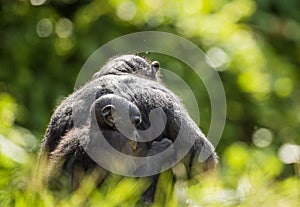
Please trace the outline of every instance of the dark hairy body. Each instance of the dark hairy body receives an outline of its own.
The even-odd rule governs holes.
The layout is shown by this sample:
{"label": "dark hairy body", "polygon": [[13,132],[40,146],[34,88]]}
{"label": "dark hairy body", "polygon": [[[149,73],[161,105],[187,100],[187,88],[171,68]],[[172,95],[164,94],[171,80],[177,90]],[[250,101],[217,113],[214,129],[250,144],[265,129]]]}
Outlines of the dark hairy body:
{"label": "dark hairy body", "polygon": [[[185,161],[188,177],[192,176],[191,170],[195,165],[199,165],[204,171],[214,169],[217,162],[217,156],[212,145],[198,127],[192,120],[176,95],[164,86],[159,79],[159,66],[158,62],[149,63],[144,59],[138,56],[132,55],[126,55],[112,59],[97,73],[93,77],[89,82],[62,101],[55,111],[51,119],[41,146],[40,159],[44,158],[49,165],[46,175],[46,180],[49,184],[58,173],[63,172],[71,177],[71,187],[74,191],[80,185],[83,175],[96,169],[99,175],[97,182],[99,186],[108,173],[108,171],[97,165],[93,159],[86,153],[84,145],[93,142],[92,138],[97,138],[97,134],[99,129],[112,146],[119,151],[125,154],[138,157],[149,156],[159,153],[172,145],[179,137],[184,138],[182,144],[192,142],[192,146],[187,155]],[[144,137],[142,132],[150,129],[150,135],[155,139],[141,142],[138,137],[133,147],[127,143],[133,143],[114,126],[106,126],[91,119],[96,108],[94,103],[107,94],[123,99],[124,108],[131,104],[138,108],[141,118],[141,122],[133,128],[137,129],[141,139]],[[158,175],[149,176],[153,183],[144,194],[142,199],[146,201],[152,201],[154,196]],[[165,115],[160,117],[156,114],[157,121],[151,119],[151,111],[160,108]],[[177,148],[174,154],[174,160],[183,153]],[[204,165],[199,163],[199,156],[203,153]],[[161,133],[155,134],[159,129],[161,125],[165,126]],[[159,121],[165,118],[165,121]],[[98,127],[97,131],[94,126]]]}

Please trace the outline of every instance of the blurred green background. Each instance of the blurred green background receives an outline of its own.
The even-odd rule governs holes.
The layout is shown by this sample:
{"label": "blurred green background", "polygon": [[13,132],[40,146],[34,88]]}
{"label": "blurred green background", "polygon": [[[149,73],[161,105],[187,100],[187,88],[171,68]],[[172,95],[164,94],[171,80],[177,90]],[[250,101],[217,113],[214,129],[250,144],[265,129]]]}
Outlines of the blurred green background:
{"label": "blurred green background", "polygon": [[[169,0],[137,0],[133,1],[113,0],[54,0],[50,1],[42,0],[0,0],[0,203],[9,206],[51,205],[71,206],[78,197],[57,201],[50,195],[43,197],[39,194],[32,198],[36,192],[29,187],[38,147],[55,106],[67,95],[73,91],[77,76],[83,64],[92,53],[102,45],[120,36],[139,31],[162,31],[176,34],[188,39],[200,47],[212,61],[218,71],[223,83],[227,100],[227,118],[224,133],[216,149],[220,157],[220,166],[215,174],[184,191],[184,196],[175,192],[186,188],[180,187],[172,189],[175,198],[167,200],[164,205],[174,205],[187,200],[189,205],[222,206],[300,206],[300,169],[300,126],[300,0],[187,0],[183,1]],[[174,72],[186,81],[193,90],[197,100],[201,117],[200,126],[206,134],[210,123],[210,104],[208,95],[201,82],[186,65],[167,56],[152,54],[144,55],[158,60],[162,67]],[[182,101],[188,106],[189,99],[182,94]],[[125,188],[131,180],[119,185]],[[98,197],[103,203],[103,195],[93,196]],[[173,90],[180,95],[180,88]],[[112,202],[108,206],[118,205]],[[128,205],[133,205],[131,200]]]}

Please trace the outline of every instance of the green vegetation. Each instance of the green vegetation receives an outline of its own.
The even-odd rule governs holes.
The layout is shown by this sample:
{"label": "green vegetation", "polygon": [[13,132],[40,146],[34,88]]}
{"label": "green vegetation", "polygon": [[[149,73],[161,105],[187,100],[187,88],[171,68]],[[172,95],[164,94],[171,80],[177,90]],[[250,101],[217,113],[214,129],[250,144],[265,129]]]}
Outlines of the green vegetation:
{"label": "green vegetation", "polygon": [[[174,33],[190,40],[204,50],[214,63],[223,82],[227,98],[227,119],[224,133],[217,147],[220,163],[216,172],[198,177],[191,181],[180,180],[172,186],[170,172],[165,172],[161,176],[154,206],[300,206],[300,104],[300,12],[299,0],[280,1],[264,0],[189,0],[182,1],[172,0],[137,0],[133,1],[113,0],[78,1],[74,0],[17,0],[13,1],[1,0],[0,7],[0,163],[0,206],[134,206],[139,196],[149,184],[143,179],[137,180],[130,178],[122,179],[117,176],[111,176],[100,190],[95,190],[91,178],[87,178],[82,187],[70,196],[54,195],[41,187],[36,180],[37,176],[34,172],[38,146],[54,108],[64,96],[72,92],[77,75],[87,58],[98,48],[109,41],[131,32],[154,30]],[[210,102],[204,86],[186,65],[167,56],[149,53],[143,55],[159,60],[162,67],[174,72],[184,79],[194,92],[201,116],[201,128],[207,133],[210,123]],[[174,92],[179,94],[187,106],[189,101],[179,88],[174,88]],[[194,109],[189,109],[193,116]]]}

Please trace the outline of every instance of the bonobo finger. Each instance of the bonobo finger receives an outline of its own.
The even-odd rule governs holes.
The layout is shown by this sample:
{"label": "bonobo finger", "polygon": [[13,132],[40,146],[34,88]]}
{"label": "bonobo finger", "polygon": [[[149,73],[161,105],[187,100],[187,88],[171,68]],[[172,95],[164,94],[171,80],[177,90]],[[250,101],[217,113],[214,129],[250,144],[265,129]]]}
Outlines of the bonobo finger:
{"label": "bonobo finger", "polygon": [[211,143],[206,140],[203,140],[197,139],[194,144],[193,148],[191,149],[190,166],[191,166],[190,173],[190,177],[193,177],[198,175],[206,171],[209,171],[215,169],[217,162],[218,159],[213,147]]}
{"label": "bonobo finger", "polygon": [[169,147],[172,143],[172,141],[166,138],[164,138],[160,141],[153,141],[151,147],[152,148],[148,151],[148,155],[150,156],[155,154],[160,153]]}

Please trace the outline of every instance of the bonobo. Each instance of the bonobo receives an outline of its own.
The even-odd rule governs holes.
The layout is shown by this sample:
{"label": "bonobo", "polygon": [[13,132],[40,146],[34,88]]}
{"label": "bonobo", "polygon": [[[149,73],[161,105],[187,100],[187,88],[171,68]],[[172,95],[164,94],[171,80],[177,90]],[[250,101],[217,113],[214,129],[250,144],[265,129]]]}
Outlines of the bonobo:
{"label": "bonobo", "polygon": [[[85,125],[80,128],[73,128],[63,136],[61,140],[54,150],[49,155],[49,161],[46,176],[49,181],[50,188],[55,188],[55,186],[60,185],[60,180],[65,176],[70,176],[72,185],[70,190],[75,190],[78,186],[84,175],[95,170],[96,170],[99,175],[96,182],[100,183],[108,172],[99,166],[90,158],[86,152],[88,145],[94,146],[95,139],[98,139],[101,135],[112,146],[118,151],[128,155],[135,156],[147,155],[147,146],[141,146],[137,149],[136,142],[138,134],[135,127],[137,127],[141,122],[141,114],[138,108],[134,104],[122,97],[112,94],[108,94],[100,97],[92,104],[90,112],[91,116]],[[132,139],[133,140],[128,139],[119,132],[116,126],[122,123],[126,118],[120,112],[121,110],[128,111],[128,117],[133,127],[127,132]],[[102,146],[97,145],[97,151],[106,151],[105,142]],[[111,164],[116,164],[117,160],[114,160]],[[62,171],[67,172],[67,175],[63,175]]]}
{"label": "bonobo", "polygon": [[[110,146],[125,155],[134,157],[132,164],[135,174],[141,176],[149,176],[153,183],[145,193],[142,199],[150,201],[153,199],[157,177],[161,170],[166,170],[184,157],[188,176],[192,176],[194,168],[199,165],[204,170],[209,170],[214,168],[217,162],[217,156],[212,145],[191,118],[177,96],[163,85],[159,77],[159,63],[155,61],[150,63],[145,59],[135,55],[123,55],[110,60],[85,85],[66,98],[57,108],[52,116],[41,146],[40,159],[44,158],[47,162],[51,163],[47,175],[47,180],[51,182],[53,172],[60,171],[69,174],[72,178],[73,187],[78,187],[80,180],[80,175],[96,167],[95,158],[91,158],[90,150],[100,158],[99,164],[105,155],[106,150]],[[162,155],[163,160],[153,159],[155,164],[159,163],[158,167],[151,168],[151,163],[137,163],[136,157],[156,158],[152,155]],[[113,116],[113,111],[122,108],[127,116],[120,116],[121,120]],[[104,142],[98,142],[99,130],[109,144],[109,146]],[[94,131],[93,127],[98,127],[98,134]],[[119,167],[116,165],[108,169],[114,169]],[[131,124],[126,123],[125,119],[129,119]],[[122,159],[115,162],[121,164]],[[92,120],[95,114],[96,120]],[[115,173],[119,170],[111,170]],[[101,163],[98,167],[102,169]],[[101,147],[102,143],[106,146]]]}

